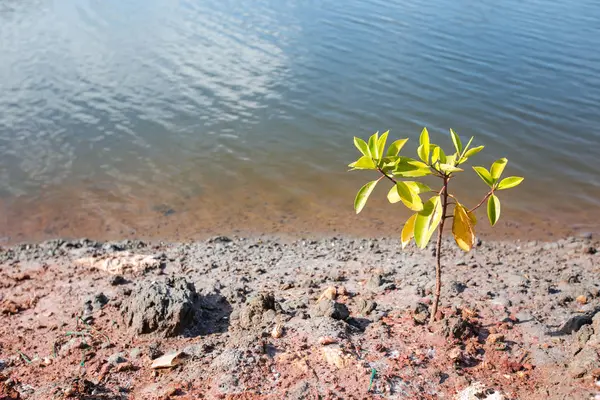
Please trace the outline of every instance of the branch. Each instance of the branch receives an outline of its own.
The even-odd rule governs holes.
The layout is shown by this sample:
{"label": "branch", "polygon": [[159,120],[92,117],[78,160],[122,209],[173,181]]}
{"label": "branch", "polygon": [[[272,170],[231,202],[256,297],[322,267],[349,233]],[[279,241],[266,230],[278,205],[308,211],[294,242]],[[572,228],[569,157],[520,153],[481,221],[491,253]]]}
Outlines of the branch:
{"label": "branch", "polygon": [[388,175],[379,167],[377,167],[377,170],[383,175],[380,179],[384,177],[388,178],[395,186],[397,183],[397,181],[392,177]]}
{"label": "branch", "polygon": [[477,205],[473,208],[469,210],[469,212],[473,212],[474,211],[483,205],[484,202],[494,193],[494,189],[491,190],[486,194],[479,204]]}

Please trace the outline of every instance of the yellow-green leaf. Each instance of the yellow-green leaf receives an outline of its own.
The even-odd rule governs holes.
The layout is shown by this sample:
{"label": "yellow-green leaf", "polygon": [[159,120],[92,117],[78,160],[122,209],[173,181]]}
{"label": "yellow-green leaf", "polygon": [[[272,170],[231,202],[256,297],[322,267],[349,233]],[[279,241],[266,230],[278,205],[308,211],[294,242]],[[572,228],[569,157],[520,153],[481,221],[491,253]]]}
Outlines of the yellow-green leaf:
{"label": "yellow-green leaf", "polygon": [[460,137],[451,129],[450,128],[451,137],[456,150],[457,154],[461,154],[462,152],[462,143]]}
{"label": "yellow-green leaf", "polygon": [[431,188],[425,184],[415,181],[404,181],[406,185],[410,187],[412,191],[416,192],[418,194],[427,192],[431,191]]}
{"label": "yellow-green leaf", "polygon": [[354,206],[356,213],[357,214],[361,212],[365,205],[369,196],[372,192],[378,181],[371,181],[364,185],[358,192],[355,199]]}
{"label": "yellow-green leaf", "polygon": [[430,147],[430,142],[429,135],[427,129],[428,128],[423,128],[423,129],[420,136],[420,145],[418,149],[418,154],[422,161],[426,163],[427,164],[429,163]]}
{"label": "yellow-green leaf", "polygon": [[494,195],[493,194],[489,197],[487,205],[487,212],[488,216],[491,226],[494,226],[499,219],[501,211],[501,207],[499,199]]}
{"label": "yellow-green leaf", "polygon": [[423,203],[420,197],[416,191],[413,191],[411,187],[406,183],[400,180],[395,186],[399,197],[401,201],[405,204],[405,206],[414,211],[421,211],[423,208]]}
{"label": "yellow-green leaf", "polygon": [[355,169],[373,169],[377,168],[371,157],[367,156],[363,156],[360,158],[355,162],[351,164],[349,164],[349,167]]}
{"label": "yellow-green leaf", "polygon": [[370,153],[372,158],[376,160],[379,160],[380,156],[378,152],[379,151],[378,144],[378,132],[376,132],[369,138],[368,145]]}
{"label": "yellow-green leaf", "polygon": [[494,181],[490,174],[485,167],[475,166],[473,168],[474,170],[479,176],[488,186],[492,187],[494,183]]}
{"label": "yellow-green leaf", "polygon": [[433,145],[430,145],[432,149],[431,164],[434,164],[439,161],[439,162],[443,164],[447,162],[446,160],[446,156],[442,148],[436,145],[431,144]]}
{"label": "yellow-green leaf", "polygon": [[472,156],[476,155],[478,153],[482,150],[483,150],[485,146],[479,146],[475,147],[466,151],[462,158],[466,158],[467,159]]}
{"label": "yellow-green leaf", "polygon": [[498,185],[496,189],[501,190],[512,188],[518,186],[524,179],[525,178],[521,177],[511,176],[513,177],[508,177],[503,179]]}
{"label": "yellow-green leaf", "polygon": [[463,250],[467,252],[471,250],[475,242],[475,236],[473,226],[473,221],[470,216],[468,211],[459,203],[457,203],[454,208],[452,231],[453,235],[458,246]]}
{"label": "yellow-green leaf", "polygon": [[370,157],[370,153],[368,145],[363,139],[356,137],[354,137],[354,144],[357,149],[365,156],[366,156]]}
{"label": "yellow-green leaf", "polygon": [[388,135],[389,134],[389,130],[385,132],[378,138],[377,144],[378,148],[378,157],[383,157],[386,144]]}
{"label": "yellow-green leaf", "polygon": [[418,213],[415,220],[414,233],[415,241],[418,247],[422,249],[426,247],[439,224],[441,220],[442,214],[441,204],[439,196],[434,196],[424,203],[423,210]]}
{"label": "yellow-green leaf", "polygon": [[403,250],[413,237],[414,235],[414,227],[417,214],[413,214],[407,221],[404,225],[404,226],[401,232],[401,241]]}
{"label": "yellow-green leaf", "polygon": [[453,173],[456,172],[461,172],[464,170],[453,165],[451,164],[440,164],[439,166],[439,170],[447,174]]}
{"label": "yellow-green leaf", "polygon": [[474,137],[472,136],[465,147],[463,148],[463,152],[461,154],[461,159],[469,149],[471,144],[474,139]]}
{"label": "yellow-green leaf", "polygon": [[432,174],[429,166],[422,162],[412,159],[404,158],[398,163],[393,171],[393,176],[406,177],[412,177],[410,178],[426,176]]}
{"label": "yellow-green leaf", "polygon": [[394,141],[389,147],[386,154],[387,157],[396,156],[398,155],[400,151],[406,143],[408,141],[408,137],[407,139],[402,139]]}
{"label": "yellow-green leaf", "polygon": [[493,177],[494,183],[500,178],[500,177],[508,161],[506,158],[501,158],[493,163],[490,171],[492,179]]}

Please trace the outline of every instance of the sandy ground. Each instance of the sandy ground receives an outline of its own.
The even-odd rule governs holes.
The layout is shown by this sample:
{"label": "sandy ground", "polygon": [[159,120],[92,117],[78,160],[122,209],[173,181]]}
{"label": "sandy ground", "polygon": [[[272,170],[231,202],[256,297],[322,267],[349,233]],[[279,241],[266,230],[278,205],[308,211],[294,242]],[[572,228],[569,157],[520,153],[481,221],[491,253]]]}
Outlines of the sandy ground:
{"label": "sandy ground", "polygon": [[294,241],[270,237],[221,237],[187,243],[52,241],[36,245],[21,245],[0,250],[0,399],[374,399],[600,399],[600,272],[600,245],[590,235],[550,242],[485,241],[468,255],[445,242],[442,310],[433,326],[424,325],[432,298],[434,263],[432,248],[401,250],[397,239],[367,239],[333,238]]}

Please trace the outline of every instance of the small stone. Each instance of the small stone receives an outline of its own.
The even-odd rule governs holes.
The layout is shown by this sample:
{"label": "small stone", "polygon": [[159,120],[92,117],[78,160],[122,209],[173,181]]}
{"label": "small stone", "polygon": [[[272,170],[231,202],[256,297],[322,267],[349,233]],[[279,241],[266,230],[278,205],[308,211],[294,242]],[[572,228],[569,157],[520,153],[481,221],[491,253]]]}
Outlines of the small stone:
{"label": "small stone", "polygon": [[323,345],[323,346],[337,343],[337,341],[335,338],[327,336],[328,337],[320,337],[318,341],[319,343],[319,344]]}
{"label": "small stone", "polygon": [[350,314],[348,308],[343,304],[331,300],[325,299],[319,302],[316,306],[312,308],[311,313],[311,317],[315,318],[316,317],[324,316],[339,320],[344,320],[348,318]]}
{"label": "small stone", "polygon": [[319,298],[318,297],[317,303],[324,299],[335,300],[337,296],[337,290],[334,286],[330,286],[323,292]]}
{"label": "small stone", "polygon": [[329,364],[335,366],[340,369],[350,365],[351,361],[348,355],[345,355],[339,347],[331,346],[322,347],[322,353],[325,360]]}
{"label": "small stone", "polygon": [[576,298],[576,302],[583,305],[587,303],[588,301],[587,297],[585,295],[581,295]]}
{"label": "small stone", "polygon": [[584,250],[584,254],[591,255],[593,255],[597,253],[597,249],[595,247],[591,247],[585,247]]}
{"label": "small stone", "polygon": [[124,363],[127,361],[125,357],[125,353],[123,352],[118,352],[120,353],[116,353],[107,358],[107,362],[113,365]]}
{"label": "small stone", "polygon": [[486,340],[486,343],[489,344],[493,344],[501,342],[503,342],[505,338],[503,334],[498,334],[500,333],[496,334],[490,334]]}
{"label": "small stone", "polygon": [[448,356],[451,360],[456,361],[460,360],[462,357],[462,352],[460,348],[456,347],[455,347],[448,352]]}
{"label": "small stone", "polygon": [[384,285],[383,284],[383,279],[381,275],[379,274],[375,274],[371,276],[366,285],[367,288],[373,290],[379,290],[380,286]]}
{"label": "small stone", "polygon": [[429,307],[426,305],[422,303],[418,303],[413,311],[413,319],[417,324],[421,325],[426,324],[429,319],[431,314],[430,315]]}
{"label": "small stone", "polygon": [[273,329],[271,333],[271,336],[274,338],[281,338],[283,335],[284,329],[282,324],[276,324]]}
{"label": "small stone", "polygon": [[362,299],[362,298],[358,300],[357,305],[358,312],[359,314],[364,316],[368,315],[373,311],[376,309],[377,305],[374,301]]}
{"label": "small stone", "polygon": [[142,352],[141,348],[137,347],[135,348],[134,348],[129,352],[130,358],[135,359],[139,358],[140,357]]}

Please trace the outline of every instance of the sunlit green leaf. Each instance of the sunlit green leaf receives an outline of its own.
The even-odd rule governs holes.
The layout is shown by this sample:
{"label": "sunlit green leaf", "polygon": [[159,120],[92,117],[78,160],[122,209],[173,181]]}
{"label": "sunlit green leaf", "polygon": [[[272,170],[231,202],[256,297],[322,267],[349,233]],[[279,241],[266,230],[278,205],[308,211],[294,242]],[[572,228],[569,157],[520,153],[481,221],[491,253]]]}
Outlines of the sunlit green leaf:
{"label": "sunlit green leaf", "polygon": [[476,147],[475,147],[466,151],[463,157],[464,158],[468,158],[473,156],[480,152],[480,151],[484,149],[485,146],[478,146]]}
{"label": "sunlit green leaf", "polygon": [[371,157],[376,160],[379,160],[380,156],[378,152],[379,151],[378,144],[378,131],[369,138],[368,144],[369,150],[371,154]]}
{"label": "sunlit green leaf", "polygon": [[404,225],[404,226],[401,232],[401,237],[402,249],[403,247],[403,250],[413,237],[414,235],[414,227],[417,214],[413,214],[407,221]]}
{"label": "sunlit green leaf", "polygon": [[425,203],[424,202],[423,210],[418,213],[415,221],[414,232],[415,241],[418,247],[422,249],[426,247],[441,220],[442,208],[439,196],[434,196]]}
{"label": "sunlit green leaf", "polygon": [[418,149],[418,154],[422,161],[426,163],[427,164],[429,164],[430,146],[430,142],[429,135],[427,129],[428,128],[423,128],[423,129],[420,136],[420,145]]}
{"label": "sunlit green leaf", "polygon": [[501,158],[493,163],[490,170],[491,176],[495,182],[499,179],[508,161],[506,158]]}
{"label": "sunlit green leaf", "polygon": [[431,188],[425,184],[415,181],[405,181],[405,184],[409,186],[411,190],[419,194],[422,193],[430,192]]}
{"label": "sunlit green leaf", "polygon": [[464,146],[463,150],[461,154],[461,157],[465,155],[465,154],[469,149],[471,144],[474,139],[474,137],[472,136],[465,147]]}
{"label": "sunlit green leaf", "polygon": [[452,154],[454,155],[447,156],[446,159],[446,164],[452,165],[456,165],[456,160],[457,154]]}
{"label": "sunlit green leaf", "polygon": [[378,138],[377,147],[378,145],[378,157],[383,157],[387,140],[388,134],[389,134],[389,130],[385,132]]}
{"label": "sunlit green leaf", "polygon": [[378,181],[371,181],[364,185],[358,192],[355,199],[354,206],[355,210],[357,214],[361,212],[365,205],[369,196],[372,192],[376,185]]}
{"label": "sunlit green leaf", "polygon": [[456,172],[461,172],[464,170],[453,165],[449,164],[440,164],[438,169],[446,174],[448,174]]}
{"label": "sunlit green leaf", "polygon": [[512,188],[518,186],[524,179],[525,178],[521,177],[511,176],[513,177],[508,177],[503,179],[498,185],[496,189],[501,190]]}
{"label": "sunlit green leaf", "polygon": [[371,157],[367,156],[363,156],[360,158],[355,162],[349,165],[350,168],[359,169],[376,169],[376,166]]}
{"label": "sunlit green leaf", "polygon": [[501,207],[499,199],[494,195],[493,194],[489,197],[487,205],[487,212],[489,220],[491,225],[494,226],[499,219],[501,211]]}
{"label": "sunlit green leaf", "polygon": [[419,211],[423,209],[423,204],[418,192],[412,189],[415,186],[409,186],[406,182],[400,181],[393,187],[392,187],[388,193],[388,199],[391,203],[395,203],[400,200],[410,209],[414,211]]}
{"label": "sunlit green leaf", "polygon": [[396,166],[393,172],[393,176],[412,178],[417,177],[421,177],[426,176],[431,174],[431,171],[428,165],[419,161],[407,158],[403,158]]}
{"label": "sunlit green leaf", "polygon": [[436,145],[431,144],[430,146],[432,149],[431,164],[434,164],[439,161],[439,162],[443,164],[447,162],[445,153],[441,147]]}
{"label": "sunlit green leaf", "polygon": [[406,139],[402,139],[394,141],[388,148],[386,155],[388,157],[393,156],[397,156],[401,150],[408,140],[408,138]]}
{"label": "sunlit green leaf", "polygon": [[354,144],[357,149],[365,156],[369,156],[370,158],[370,153],[368,145],[363,139],[356,137],[354,137]]}
{"label": "sunlit green leaf", "polygon": [[485,167],[475,166],[473,168],[475,171],[479,176],[488,186],[492,187],[494,182],[490,174]]}
{"label": "sunlit green leaf", "polygon": [[453,235],[458,246],[463,250],[467,252],[471,250],[475,241],[475,235],[473,226],[474,224],[467,210],[459,203],[457,203],[454,208],[452,231]]}
{"label": "sunlit green leaf", "polygon": [[386,157],[382,158],[381,163],[380,161],[381,169],[386,173],[388,173],[393,171],[400,160],[400,157],[394,156],[389,156],[391,157]]}
{"label": "sunlit green leaf", "polygon": [[462,143],[460,137],[451,129],[450,128],[451,137],[457,153],[460,154],[461,154],[463,149],[462,147]]}

